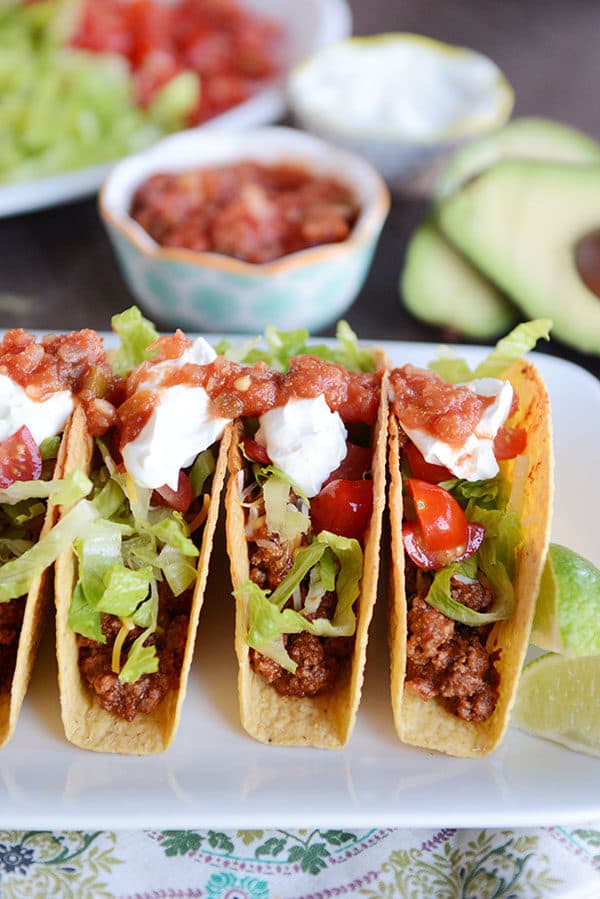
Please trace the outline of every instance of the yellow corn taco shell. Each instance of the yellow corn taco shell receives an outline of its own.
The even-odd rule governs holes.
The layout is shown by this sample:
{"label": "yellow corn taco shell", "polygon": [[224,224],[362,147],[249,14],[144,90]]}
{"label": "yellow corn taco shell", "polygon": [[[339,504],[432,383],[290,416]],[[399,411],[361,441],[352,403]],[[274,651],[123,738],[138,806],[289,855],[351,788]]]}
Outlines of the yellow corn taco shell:
{"label": "yellow corn taco shell", "polygon": [[[20,632],[15,665],[9,690],[0,696],[0,747],[4,746],[13,735],[19,714],[29,683],[41,634],[43,622],[51,597],[52,578],[51,566],[34,580],[30,587],[28,594],[18,601],[25,603],[24,615]],[[67,424],[61,442],[53,476],[58,479],[64,475],[69,432],[72,426],[72,417]],[[50,530],[57,521],[59,511],[57,506],[48,503],[40,538]]]}
{"label": "yellow corn taco shell", "polygon": [[390,509],[392,548],[391,597],[389,636],[391,659],[391,689],[394,718],[398,735],[403,742],[460,757],[476,757],[490,753],[501,741],[507,728],[521,670],[527,649],[537,594],[549,540],[553,494],[553,464],[550,409],[547,392],[536,367],[522,360],[510,368],[506,374],[517,391],[520,403],[514,424],[527,430],[527,471],[520,473],[515,467],[523,463],[516,459],[500,463],[501,472],[513,486],[514,494],[522,487],[521,506],[522,543],[518,551],[515,575],[515,608],[512,618],[495,623],[488,639],[488,648],[502,650],[496,666],[500,676],[499,699],[492,715],[486,722],[467,722],[447,711],[436,699],[426,701],[404,688],[407,632],[407,606],[404,582],[404,554],[402,538],[402,489],[398,427],[394,413],[390,414]]}
{"label": "yellow corn taco shell", "polygon": [[[374,426],[372,475],[373,481],[373,511],[365,537],[363,571],[357,607],[357,623],[354,648],[348,671],[337,679],[333,692],[314,697],[282,696],[251,669],[249,658],[249,648],[246,642],[249,619],[248,604],[244,598],[236,598],[235,646],[239,664],[238,684],[241,722],[248,734],[261,742],[280,745],[292,745],[333,749],[342,747],[349,739],[353,730],[362,689],[369,626],[377,593],[382,516],[385,503],[385,474],[388,403],[387,398],[387,375],[383,374],[380,409]],[[244,527],[244,514],[240,498],[238,473],[243,465],[239,444],[243,427],[238,423],[231,446],[229,457],[229,480],[226,495],[226,533],[232,580],[234,591],[249,578],[248,548]],[[377,352],[376,361],[380,369],[385,369],[385,356]]]}
{"label": "yellow corn taco shell", "polygon": [[[190,615],[189,628],[178,689],[170,692],[151,715],[138,714],[130,723],[100,707],[80,676],[77,639],[68,622],[70,604],[77,577],[77,560],[72,550],[63,553],[57,561],[55,568],[56,636],[61,713],[67,739],[79,747],[94,751],[141,755],[156,753],[167,749],[176,733],[180,718],[194,646],[199,617],[203,601],[210,557],[219,508],[219,500],[225,476],[228,450],[231,437],[231,428],[227,428],[222,438],[212,484],[209,508],[203,532]],[[66,472],[79,468],[89,473],[93,448],[93,442],[87,431],[86,420],[81,410],[76,410],[70,435],[66,463]]]}

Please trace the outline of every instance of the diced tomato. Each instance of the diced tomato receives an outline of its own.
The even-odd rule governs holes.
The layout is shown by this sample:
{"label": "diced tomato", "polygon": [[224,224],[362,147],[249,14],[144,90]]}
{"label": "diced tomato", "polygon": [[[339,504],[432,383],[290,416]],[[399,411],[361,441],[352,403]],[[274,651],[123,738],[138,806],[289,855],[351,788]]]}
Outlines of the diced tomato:
{"label": "diced tomato", "polygon": [[417,567],[427,570],[439,570],[454,562],[463,560],[473,555],[479,548],[485,535],[485,529],[482,525],[469,522],[466,543],[459,552],[452,550],[431,551],[425,548],[420,528],[417,522],[404,522],[402,528],[404,548],[411,559]]}
{"label": "diced tomato", "polygon": [[29,429],[24,424],[20,429],[0,444],[0,488],[5,489],[16,481],[36,480],[40,477],[42,469],[42,461],[39,449]]}
{"label": "diced tomato", "polygon": [[311,525],[314,533],[318,533],[324,530],[349,538],[362,539],[371,515],[373,500],[373,481],[337,479],[331,482],[315,497],[311,499],[310,508]]}
{"label": "diced tomato", "polygon": [[179,474],[179,479],[176,491],[166,485],[154,490],[152,499],[155,504],[169,507],[183,514],[187,511],[193,499],[193,493],[191,483],[189,477],[182,469]]}
{"label": "diced tomato", "polygon": [[333,481],[341,479],[348,480],[361,480],[370,470],[372,453],[370,447],[363,447],[346,441],[347,452],[345,457],[337,468],[329,476],[324,483],[323,488]]}
{"label": "diced tomato", "polygon": [[271,460],[269,457],[265,447],[257,441],[251,438],[245,437],[242,442],[244,451],[248,458],[262,465],[267,465],[271,464]]}
{"label": "diced tomato", "polygon": [[431,483],[437,483],[441,481],[452,479],[453,476],[449,470],[443,466],[430,463],[426,461],[420,451],[412,441],[408,441],[404,448],[404,450],[408,458],[411,471],[413,477]]}
{"label": "diced tomato", "polygon": [[524,452],[527,444],[527,435],[525,429],[505,426],[500,428],[494,440],[494,454],[498,460],[504,460],[514,458]]}
{"label": "diced tomato", "polygon": [[427,551],[452,551],[466,545],[468,536],[468,523],[463,509],[447,490],[422,480],[411,478],[406,480],[407,489],[413,501],[416,515],[420,526],[423,543]]}

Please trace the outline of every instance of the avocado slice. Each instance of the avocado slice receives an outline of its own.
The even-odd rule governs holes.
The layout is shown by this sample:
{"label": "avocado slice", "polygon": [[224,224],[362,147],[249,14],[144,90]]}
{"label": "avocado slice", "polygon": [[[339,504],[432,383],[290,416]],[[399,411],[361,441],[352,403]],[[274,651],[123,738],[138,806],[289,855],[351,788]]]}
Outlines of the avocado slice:
{"label": "avocado slice", "polygon": [[600,228],[600,165],[564,165],[559,163],[522,160],[504,160],[487,170],[441,203],[438,212],[440,226],[444,234],[530,317],[550,317],[554,320],[553,336],[581,351],[600,354],[600,298],[585,285],[575,264],[575,252],[579,240]]}
{"label": "avocado slice", "polygon": [[400,280],[400,292],[405,306],[415,317],[431,325],[450,328],[471,338],[482,339],[493,338],[506,332],[518,317],[515,308],[508,300],[491,282],[477,271],[442,235],[432,220],[422,224],[414,233],[408,245],[404,268]]}
{"label": "avocado slice", "polygon": [[558,122],[543,118],[523,117],[512,121],[505,126],[476,140],[467,143],[455,153],[436,184],[434,198],[439,200],[460,188],[462,184],[503,158],[537,159],[577,164],[600,162],[600,145],[583,132]]}

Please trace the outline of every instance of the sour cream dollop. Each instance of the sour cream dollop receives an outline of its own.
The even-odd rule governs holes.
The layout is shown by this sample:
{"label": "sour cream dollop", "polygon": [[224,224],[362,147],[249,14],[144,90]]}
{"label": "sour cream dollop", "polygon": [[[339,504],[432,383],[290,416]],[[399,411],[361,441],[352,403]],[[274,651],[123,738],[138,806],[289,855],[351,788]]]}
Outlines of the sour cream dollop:
{"label": "sour cream dollop", "polygon": [[399,414],[399,420],[406,433],[420,451],[426,461],[430,463],[445,466],[455,477],[473,481],[494,477],[498,473],[499,468],[494,452],[494,438],[508,417],[512,403],[513,389],[510,382],[492,378],[481,378],[461,385],[482,396],[495,397],[494,402],[486,408],[474,431],[463,444],[456,446],[438,440],[427,431],[406,426]]}
{"label": "sour cream dollop", "polygon": [[136,438],[121,449],[125,467],[136,483],[143,487],[155,489],[166,485],[176,491],[178,483],[180,470],[191,465],[198,454],[209,447],[221,437],[229,419],[216,417],[212,413],[208,394],[203,387],[180,384],[165,388],[160,386],[163,378],[170,371],[187,363],[202,365],[207,364],[216,358],[216,353],[203,338],[197,338],[193,343],[179,358],[158,363],[150,367],[143,383],[152,385],[159,392],[159,398],[148,420]]}
{"label": "sour cream dollop", "polygon": [[347,450],[346,443],[347,432],[339,413],[330,410],[323,395],[313,398],[290,400],[284,405],[271,410],[261,416],[259,420],[260,427],[256,434],[256,440],[265,447],[270,458],[309,498],[316,495],[329,475],[337,468],[346,455]]}
{"label": "sour cream dollop", "polygon": [[25,424],[38,445],[45,439],[62,433],[73,408],[73,398],[70,390],[56,391],[43,400],[32,400],[23,388],[6,375],[0,373],[0,441],[7,439]]}

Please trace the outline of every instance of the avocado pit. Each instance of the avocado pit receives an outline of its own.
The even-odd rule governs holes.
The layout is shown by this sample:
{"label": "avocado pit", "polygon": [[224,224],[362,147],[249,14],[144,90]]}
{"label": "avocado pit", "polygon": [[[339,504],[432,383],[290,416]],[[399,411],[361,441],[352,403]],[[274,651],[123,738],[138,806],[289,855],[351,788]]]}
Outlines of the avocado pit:
{"label": "avocado pit", "polygon": [[575,262],[578,273],[587,288],[600,299],[600,228],[588,234],[583,236],[577,243],[575,247]]}

